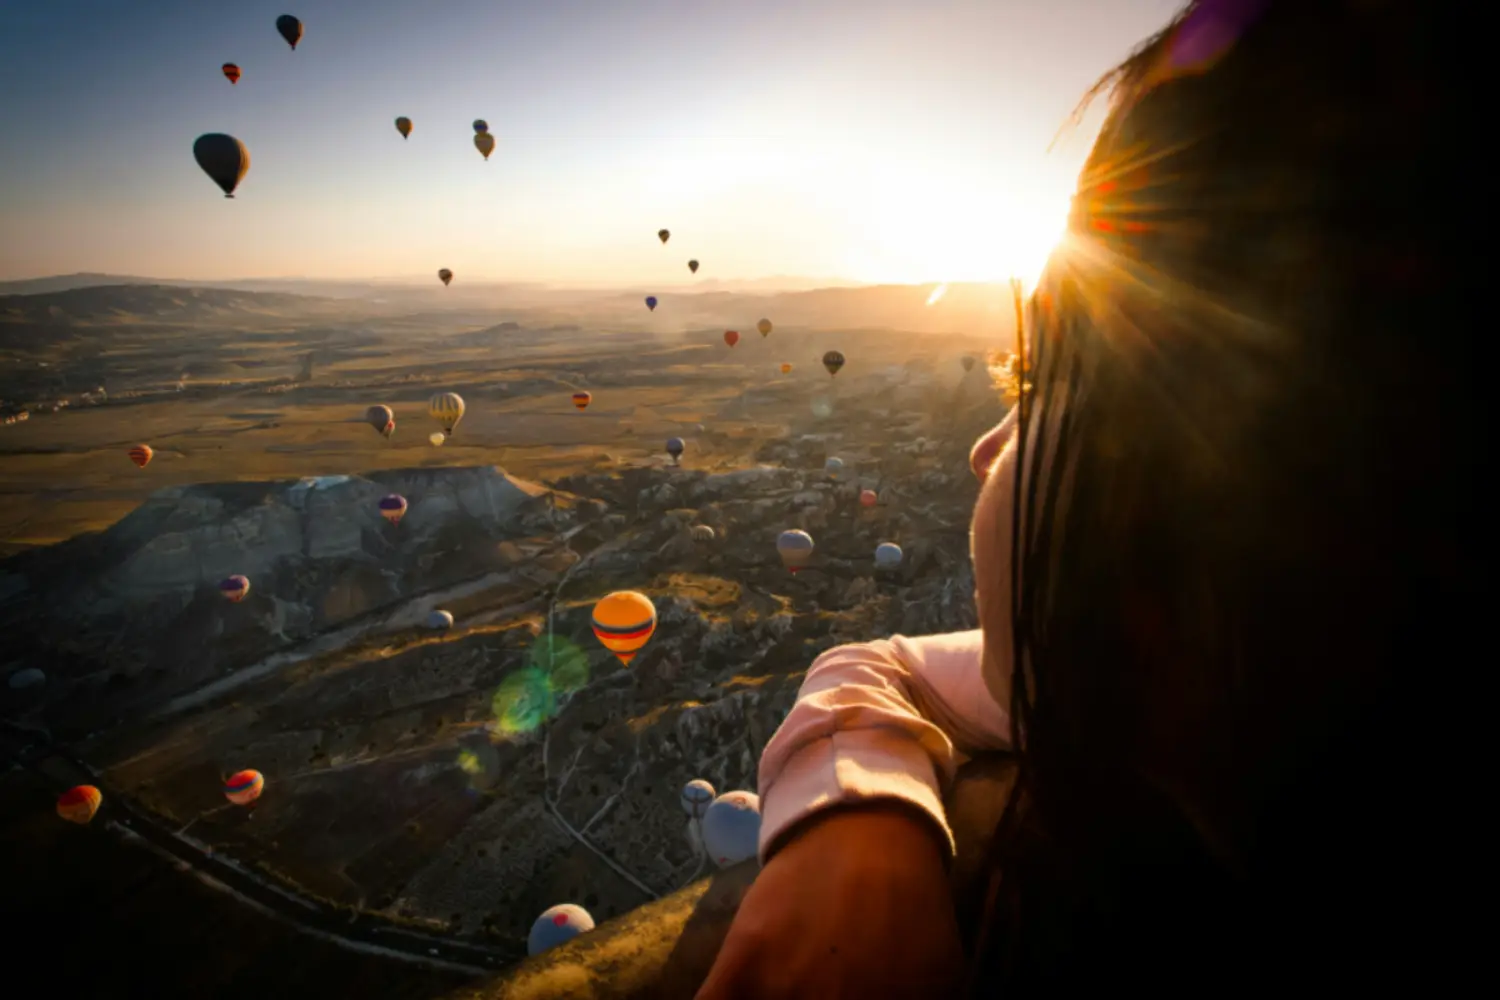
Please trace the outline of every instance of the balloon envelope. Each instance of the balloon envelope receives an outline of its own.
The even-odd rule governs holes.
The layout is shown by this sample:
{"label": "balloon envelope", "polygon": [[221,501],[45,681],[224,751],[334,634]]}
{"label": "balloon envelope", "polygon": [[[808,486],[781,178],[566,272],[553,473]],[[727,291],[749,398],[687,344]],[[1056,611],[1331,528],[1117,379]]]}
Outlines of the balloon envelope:
{"label": "balloon envelope", "polygon": [[265,782],[262,774],[251,768],[234,773],[224,784],[224,793],[230,802],[239,805],[247,805],[259,798],[262,794]]}
{"label": "balloon envelope", "polygon": [[222,67],[223,74],[232,84],[236,84],[241,75],[240,69],[236,64],[230,63],[225,63]]}
{"label": "balloon envelope", "polygon": [[493,136],[486,132],[476,134],[473,141],[476,149],[482,154],[487,161],[495,146],[495,141]]}
{"label": "balloon envelope", "polygon": [[699,270],[699,263],[696,259],[688,261],[688,265],[690,272],[695,273]]}
{"label": "balloon envelope", "polygon": [[685,445],[683,440],[679,437],[672,437],[666,442],[665,449],[670,456],[675,459],[679,457],[684,451]]}
{"label": "balloon envelope", "polygon": [[769,319],[761,318],[757,324],[757,329],[763,337],[767,336],[773,329],[773,325]]}
{"label": "balloon envelope", "polygon": [[445,440],[445,435],[441,432],[435,432],[429,435],[429,440],[432,445],[437,446],[441,446]]}
{"label": "balloon envelope", "polygon": [[405,138],[409,137],[412,130],[412,122],[408,117],[403,116],[395,118],[395,126],[399,133]]}
{"label": "balloon envelope", "polygon": [[793,365],[789,363],[782,363],[780,366],[781,374],[787,374],[793,370]]}
{"label": "balloon envelope", "polygon": [[489,132],[489,127],[486,121],[482,119],[475,119],[472,124],[473,131],[477,134],[483,134]]}
{"label": "balloon envelope", "polygon": [[580,411],[586,410],[592,399],[591,393],[584,391],[580,391],[572,394],[572,401],[574,406]]}
{"label": "balloon envelope", "polygon": [[154,452],[149,445],[142,444],[131,447],[128,454],[132,462],[140,468],[145,468],[150,462],[154,456]]}
{"label": "balloon envelope", "polygon": [[965,371],[970,373],[973,369],[976,362],[975,358],[971,356],[966,356],[961,359],[961,364]]}
{"label": "balloon envelope", "polygon": [[732,348],[736,345],[739,339],[739,334],[733,330],[729,330],[724,333],[723,338],[727,345]]}
{"label": "balloon envelope", "polygon": [[814,548],[814,540],[804,531],[792,529],[781,532],[777,542],[777,549],[787,570],[795,573],[809,561]]}
{"label": "balloon envelope", "polygon": [[81,785],[70,789],[59,796],[56,805],[57,815],[70,822],[85,825],[93,819],[102,801],[102,795],[97,787],[89,785]]}
{"label": "balloon envelope", "polygon": [[434,395],[429,402],[429,415],[442,426],[445,434],[451,434],[464,415],[466,407],[464,401],[458,394],[451,392],[444,392]]}
{"label": "balloon envelope", "polygon": [[559,904],[544,911],[535,921],[528,936],[528,955],[534,956],[594,929],[594,920],[586,910],[575,904]]}
{"label": "balloon envelope", "polygon": [[648,596],[636,591],[619,591],[607,595],[596,604],[592,616],[592,625],[594,633],[601,643],[627,665],[652,636],[657,624],[656,609]]}
{"label": "balloon envelope", "polygon": [[394,413],[388,406],[380,404],[368,406],[363,420],[379,432],[384,433],[386,426],[394,421]]}
{"label": "balloon envelope", "polygon": [[425,620],[427,627],[434,630],[443,630],[451,627],[454,623],[453,615],[445,610],[435,609],[429,612]]}
{"label": "balloon envelope", "polygon": [[700,820],[716,796],[715,788],[707,781],[703,779],[695,779],[686,783],[681,792],[681,804],[685,812],[690,816]]}
{"label": "balloon envelope", "polygon": [[843,470],[844,466],[842,459],[835,457],[829,457],[825,463],[825,472],[831,477],[835,477]]}
{"label": "balloon envelope", "polygon": [[831,350],[826,352],[822,359],[824,367],[828,370],[831,376],[836,375],[845,363],[845,358],[841,353],[835,350]]}
{"label": "balloon envelope", "polygon": [[658,301],[655,296],[647,296],[644,301],[650,311],[651,309],[653,312],[657,305]]}
{"label": "balloon envelope", "polygon": [[8,686],[13,690],[23,690],[45,684],[46,675],[42,670],[33,667],[19,670],[11,674],[8,679]]}
{"label": "balloon envelope", "polygon": [[661,243],[666,244],[670,237],[670,232],[666,229],[660,229],[657,234]]}
{"label": "balloon envelope", "polygon": [[718,797],[707,807],[702,820],[702,837],[705,849],[719,867],[724,868],[757,856],[761,822],[759,798],[755,794],[743,791],[732,791]]}
{"label": "balloon envelope", "polygon": [[244,575],[233,575],[221,581],[218,586],[223,595],[232,602],[240,602],[248,593],[250,589],[250,581]]}
{"label": "balloon envelope", "polygon": [[250,160],[247,148],[238,140],[226,134],[212,133],[202,135],[194,142],[193,153],[196,161],[200,167],[224,192],[226,197],[233,198],[233,193],[248,171]]}
{"label": "balloon envelope", "polygon": [[902,563],[903,551],[897,544],[886,542],[877,546],[874,557],[876,566],[882,569],[889,569],[897,567]]}
{"label": "balloon envelope", "polygon": [[382,498],[378,503],[378,507],[383,517],[394,525],[398,524],[408,509],[408,504],[404,497],[396,494],[391,494]]}
{"label": "balloon envelope", "polygon": [[283,14],[277,18],[276,25],[277,31],[288,43],[294,51],[303,34],[303,26],[299,19],[289,14]]}
{"label": "balloon envelope", "polygon": [[708,544],[713,542],[716,536],[712,527],[700,524],[692,527],[690,534],[693,541],[700,544]]}
{"label": "balloon envelope", "polygon": [[874,507],[878,501],[878,496],[874,490],[866,489],[861,491],[859,498],[860,505],[867,508]]}
{"label": "balloon envelope", "polygon": [[443,268],[438,270],[438,276],[445,286],[449,285],[453,277],[453,272],[447,268]]}

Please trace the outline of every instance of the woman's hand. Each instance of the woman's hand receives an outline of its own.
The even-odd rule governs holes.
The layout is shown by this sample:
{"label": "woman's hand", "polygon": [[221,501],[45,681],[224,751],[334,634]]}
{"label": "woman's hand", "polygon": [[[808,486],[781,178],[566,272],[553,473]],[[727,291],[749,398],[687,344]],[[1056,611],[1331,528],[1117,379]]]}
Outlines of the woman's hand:
{"label": "woman's hand", "polygon": [[815,815],[775,853],[749,889],[697,1000],[758,1000],[762,998],[835,998],[906,997],[933,1000],[951,995],[963,981],[964,961],[945,862],[946,846],[931,821],[909,806],[888,800],[831,809]]}

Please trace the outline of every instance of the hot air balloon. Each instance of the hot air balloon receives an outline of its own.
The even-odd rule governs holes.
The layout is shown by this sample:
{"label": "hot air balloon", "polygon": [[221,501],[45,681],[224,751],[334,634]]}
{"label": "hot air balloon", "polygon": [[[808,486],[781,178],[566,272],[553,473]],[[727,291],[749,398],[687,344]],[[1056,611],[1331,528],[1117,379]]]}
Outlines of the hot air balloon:
{"label": "hot air balloon", "polygon": [[232,84],[236,84],[241,75],[241,70],[235,63],[225,63],[222,67],[223,74]]}
{"label": "hot air balloon", "polygon": [[789,374],[793,369],[793,365],[789,363],[782,363],[780,366],[781,374]]}
{"label": "hot air balloon", "polygon": [[194,143],[193,154],[200,168],[224,191],[226,198],[234,198],[233,193],[248,171],[250,164],[249,152],[243,143],[231,136],[219,133],[202,134]]}
{"label": "hot air balloon", "polygon": [[481,153],[486,161],[487,161],[495,146],[495,141],[493,136],[486,132],[476,134],[473,141],[476,149]]}
{"label": "hot air balloon", "polygon": [[698,524],[692,527],[690,533],[692,539],[696,544],[704,545],[712,543],[716,537],[713,528],[707,525]]}
{"label": "hot air balloon", "polygon": [[655,296],[647,296],[644,301],[650,311],[654,311],[657,305],[658,301]]}
{"label": "hot air balloon", "polygon": [[757,323],[757,329],[764,338],[772,332],[773,326],[769,319],[762,318]]}
{"label": "hot air balloon", "polygon": [[666,229],[660,229],[657,234],[662,244],[666,244],[670,237],[670,232]]}
{"label": "hot air balloon", "polygon": [[681,791],[680,800],[684,811],[691,817],[695,819],[701,819],[716,795],[714,787],[707,781],[703,779],[694,779],[686,784]]}
{"label": "hot air balloon", "polygon": [[794,574],[809,562],[814,546],[814,542],[810,535],[803,530],[791,529],[782,532],[777,541],[777,549],[786,568]]}
{"label": "hot air balloon", "polygon": [[691,272],[695,274],[699,268],[699,263],[696,259],[688,261],[688,266]]}
{"label": "hot air balloon", "polygon": [[437,446],[442,446],[445,440],[445,435],[441,432],[435,432],[429,435],[429,440],[432,445]]}
{"label": "hot air balloon", "polygon": [[961,359],[961,364],[966,373],[972,371],[977,360],[972,356],[966,356]]}
{"label": "hot air balloon", "polygon": [[427,614],[425,621],[426,626],[432,630],[445,630],[452,627],[454,623],[454,616],[446,610],[434,609]]}
{"label": "hot air balloon", "polygon": [[56,805],[57,814],[65,820],[81,825],[86,825],[93,819],[102,802],[102,795],[97,787],[90,785],[78,785],[59,795]]}
{"label": "hot air balloon", "polygon": [[679,437],[672,437],[666,443],[666,451],[672,459],[675,465],[684,451],[684,441]]}
{"label": "hot air balloon", "polygon": [[451,435],[457,424],[461,421],[466,408],[464,401],[458,394],[451,392],[445,392],[434,395],[429,402],[429,415],[441,425],[445,436]]}
{"label": "hot air balloon", "polygon": [[453,272],[447,268],[441,268],[437,273],[445,287],[449,285],[453,277]]}
{"label": "hot air balloon", "polygon": [[903,552],[899,545],[892,543],[887,542],[879,544],[875,550],[874,558],[877,569],[889,570],[900,566],[903,558]]}
{"label": "hot air balloon", "polygon": [[869,508],[876,506],[878,499],[878,495],[874,490],[868,489],[863,489],[859,496],[859,502],[862,507]]}
{"label": "hot air balloon", "polygon": [[286,40],[293,51],[303,36],[303,25],[298,18],[288,14],[283,14],[276,19],[276,30]]}
{"label": "hot air balloon", "polygon": [[378,507],[382,516],[393,525],[398,525],[408,508],[408,504],[404,497],[397,494],[391,494],[382,498],[378,503]]}
{"label": "hot air balloon", "polygon": [[244,575],[233,575],[219,582],[218,587],[223,596],[232,602],[237,603],[243,600],[250,590],[250,581]]}
{"label": "hot air balloon", "polygon": [[572,402],[576,409],[580,411],[586,410],[590,403],[592,398],[591,393],[584,391],[580,391],[572,394]]}
{"label": "hot air balloon", "polygon": [[364,416],[364,421],[383,435],[387,435],[387,426],[394,430],[394,413],[387,405],[376,404],[368,407]]}
{"label": "hot air balloon", "polygon": [[845,363],[845,358],[841,353],[835,350],[830,350],[823,355],[822,363],[831,376],[835,376]]}
{"label": "hot air balloon", "polygon": [[258,770],[246,769],[235,773],[226,780],[224,787],[225,796],[232,803],[238,805],[249,805],[261,796],[265,784],[263,775]]}
{"label": "hot air balloon", "polygon": [[732,348],[736,345],[739,339],[739,334],[733,330],[728,330],[724,332],[723,338],[727,345]]}
{"label": "hot air balloon", "polygon": [[705,810],[701,823],[703,843],[706,851],[721,869],[757,856],[761,823],[759,798],[755,794],[743,791],[732,791],[716,798]]}
{"label": "hot air balloon", "polygon": [[826,474],[832,478],[836,478],[845,466],[841,458],[835,457],[829,457],[825,462],[824,470]]}
{"label": "hot air balloon", "polygon": [[473,131],[477,134],[484,134],[489,131],[489,127],[486,121],[482,119],[475,119],[472,124]]}
{"label": "hot air balloon", "polygon": [[128,455],[132,462],[140,468],[144,469],[150,462],[154,455],[153,449],[149,445],[141,444],[129,449]]}
{"label": "hot air balloon", "polygon": [[408,138],[412,130],[412,122],[408,117],[400,116],[395,119],[395,126],[398,132],[402,135],[404,139]]}
{"label": "hot air balloon", "polygon": [[593,632],[601,643],[627,665],[652,636],[657,624],[656,610],[651,600],[644,594],[634,591],[619,591],[607,595],[595,605],[592,617]]}
{"label": "hot air balloon", "polygon": [[593,930],[595,926],[594,920],[586,910],[575,904],[559,904],[545,910],[535,921],[528,936],[528,955],[534,956],[566,942],[583,933]]}

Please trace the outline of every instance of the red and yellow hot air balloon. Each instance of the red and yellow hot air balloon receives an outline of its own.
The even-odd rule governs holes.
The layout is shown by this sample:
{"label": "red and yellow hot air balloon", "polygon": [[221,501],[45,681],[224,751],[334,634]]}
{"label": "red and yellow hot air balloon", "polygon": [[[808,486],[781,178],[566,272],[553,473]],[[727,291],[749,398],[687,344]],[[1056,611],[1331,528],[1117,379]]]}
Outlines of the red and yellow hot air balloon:
{"label": "red and yellow hot air balloon", "polygon": [[865,489],[860,492],[859,499],[860,505],[865,508],[870,508],[876,506],[878,502],[878,494],[873,490],[869,489]]}
{"label": "red and yellow hot air balloon", "polygon": [[79,785],[65,792],[58,798],[56,807],[58,815],[65,820],[82,825],[88,824],[94,817],[102,802],[102,796],[98,788],[90,785]]}
{"label": "red and yellow hot air balloon", "polygon": [[129,449],[128,454],[132,462],[140,468],[144,469],[150,462],[154,455],[153,449],[149,445],[141,444]]}
{"label": "red and yellow hot air balloon", "polygon": [[572,402],[576,409],[580,411],[586,410],[590,403],[592,398],[591,393],[584,391],[580,391],[572,394]]}
{"label": "red and yellow hot air balloon", "polygon": [[729,330],[724,333],[723,338],[727,345],[732,348],[735,346],[739,339],[739,335],[737,331]]}
{"label": "red and yellow hot air balloon", "polygon": [[238,805],[249,805],[261,796],[265,784],[263,775],[258,770],[246,769],[235,773],[226,780],[224,787],[225,796],[232,803]]}
{"label": "red and yellow hot air balloon", "polygon": [[222,67],[223,74],[229,81],[232,85],[236,84],[241,75],[241,70],[235,63],[225,63]]}
{"label": "red and yellow hot air balloon", "polygon": [[651,600],[644,594],[634,591],[619,591],[607,595],[596,604],[592,618],[593,631],[601,643],[618,657],[626,666],[653,635],[657,623],[656,610]]}

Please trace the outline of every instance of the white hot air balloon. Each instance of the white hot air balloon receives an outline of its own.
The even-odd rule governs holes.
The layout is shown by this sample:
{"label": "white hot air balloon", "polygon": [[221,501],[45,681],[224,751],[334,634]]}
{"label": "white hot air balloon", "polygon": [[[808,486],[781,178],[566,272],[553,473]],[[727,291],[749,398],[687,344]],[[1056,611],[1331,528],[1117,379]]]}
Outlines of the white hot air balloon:
{"label": "white hot air balloon", "polygon": [[757,856],[761,821],[758,795],[743,791],[732,791],[720,796],[709,805],[702,819],[702,837],[705,850],[720,868],[726,868]]}
{"label": "white hot air balloon", "polygon": [[704,779],[694,779],[686,784],[681,791],[681,803],[684,810],[689,816],[695,819],[702,819],[709,805],[713,802],[716,793],[714,787]]}
{"label": "white hot air balloon", "polygon": [[595,925],[593,918],[584,908],[575,904],[559,904],[545,910],[535,921],[528,936],[528,955],[537,955],[594,929]]}
{"label": "white hot air balloon", "polygon": [[903,551],[897,544],[886,542],[877,546],[874,555],[875,564],[878,569],[885,570],[891,570],[897,568],[901,565],[903,557]]}

